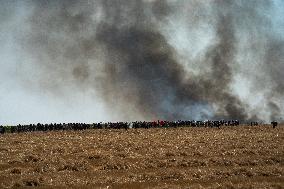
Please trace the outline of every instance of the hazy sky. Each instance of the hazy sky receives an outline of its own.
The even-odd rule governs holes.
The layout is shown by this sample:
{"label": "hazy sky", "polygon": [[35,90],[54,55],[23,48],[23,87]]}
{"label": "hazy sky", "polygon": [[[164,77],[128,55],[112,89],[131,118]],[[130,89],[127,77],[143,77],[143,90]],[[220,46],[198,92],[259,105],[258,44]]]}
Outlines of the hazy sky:
{"label": "hazy sky", "polygon": [[[144,0],[131,1],[125,0],[93,0],[72,1],[32,0],[0,0],[0,124],[67,122],[87,122],[153,119],[174,119],[171,114],[183,119],[207,119],[220,117],[231,118],[235,115],[247,120],[254,119],[267,121],[284,118],[284,58],[284,0],[234,0],[170,0],[166,1]],[[219,82],[226,87],[219,90],[209,89],[208,93],[217,93],[208,95],[202,85],[219,86]],[[141,60],[146,60],[150,52],[151,64],[140,64]],[[132,51],[132,45],[144,49],[140,53]],[[234,110],[227,108],[234,100]],[[211,53],[221,54],[216,64],[216,56]],[[218,77],[222,78],[211,83],[208,81]],[[218,61],[224,63],[220,72]],[[149,46],[154,49],[144,50],[145,46]],[[159,63],[155,64],[152,54]],[[181,88],[186,88],[185,92],[180,92]],[[163,88],[157,91],[152,87]],[[136,63],[143,68],[135,67]],[[194,94],[186,95],[194,90]],[[128,39],[127,43],[121,39]],[[233,44],[228,45],[226,40]],[[150,81],[148,77],[154,77]],[[115,73],[111,72],[115,68]]]}

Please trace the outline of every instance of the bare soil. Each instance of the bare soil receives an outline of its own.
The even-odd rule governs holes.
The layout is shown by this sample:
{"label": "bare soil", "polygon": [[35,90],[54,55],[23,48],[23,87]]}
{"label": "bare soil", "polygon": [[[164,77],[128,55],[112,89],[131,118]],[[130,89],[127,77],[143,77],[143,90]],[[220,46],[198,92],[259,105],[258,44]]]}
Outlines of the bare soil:
{"label": "bare soil", "polygon": [[274,129],[270,126],[241,126],[237,127],[209,128],[170,128],[115,130],[56,131],[48,132],[38,132],[0,135],[0,188],[27,188],[31,187],[44,188],[162,188],[271,188],[279,189],[284,187],[284,127],[280,126]]}

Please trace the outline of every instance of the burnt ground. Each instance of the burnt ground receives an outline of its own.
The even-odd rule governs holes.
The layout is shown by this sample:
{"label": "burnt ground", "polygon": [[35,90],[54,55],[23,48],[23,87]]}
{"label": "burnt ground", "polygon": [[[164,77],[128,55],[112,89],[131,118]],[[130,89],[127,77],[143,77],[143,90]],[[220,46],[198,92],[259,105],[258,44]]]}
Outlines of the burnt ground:
{"label": "burnt ground", "polygon": [[284,188],[284,129],[283,125],[273,130],[271,126],[238,126],[240,127],[206,128],[176,128],[144,129],[114,130],[57,131],[10,134],[0,135],[0,188],[27,188],[31,187],[46,188],[166,188]]}

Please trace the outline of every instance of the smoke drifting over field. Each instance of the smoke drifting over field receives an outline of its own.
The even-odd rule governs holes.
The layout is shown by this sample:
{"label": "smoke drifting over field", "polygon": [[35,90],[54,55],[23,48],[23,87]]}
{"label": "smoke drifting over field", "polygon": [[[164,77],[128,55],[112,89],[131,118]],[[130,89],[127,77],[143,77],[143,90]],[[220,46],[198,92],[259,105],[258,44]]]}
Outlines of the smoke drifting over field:
{"label": "smoke drifting over field", "polygon": [[[74,104],[73,108],[69,107],[78,121],[122,120],[151,119],[211,119],[270,120],[279,119],[283,116],[284,68],[284,55],[283,16],[280,10],[284,5],[281,1],[251,0],[221,0],[209,1],[186,0],[182,1],[152,0],[130,0],[62,1],[32,1],[19,1],[5,2],[1,9],[1,23],[6,29],[1,30],[3,42],[13,47],[3,47],[2,54],[17,57],[22,61],[7,69],[17,70],[15,77],[1,76],[6,80],[13,80],[14,85],[21,86],[22,91],[29,91],[25,95],[45,96],[47,103],[55,103],[50,109],[44,109],[48,112],[67,107],[57,107],[56,101]],[[85,104],[93,104],[86,110],[91,116],[80,119],[80,110],[75,108],[83,99]],[[62,121],[64,120],[51,114],[50,119]],[[8,60],[5,64],[17,61]],[[92,114],[99,115],[93,119]],[[6,39],[9,35],[13,39]]]}

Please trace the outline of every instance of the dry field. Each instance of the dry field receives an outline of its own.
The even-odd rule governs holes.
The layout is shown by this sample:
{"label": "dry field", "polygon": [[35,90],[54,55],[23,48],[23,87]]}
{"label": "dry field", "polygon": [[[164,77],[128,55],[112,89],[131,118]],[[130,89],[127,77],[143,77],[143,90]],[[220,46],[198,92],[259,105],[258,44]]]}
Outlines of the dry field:
{"label": "dry field", "polygon": [[284,188],[284,129],[283,125],[273,130],[271,126],[257,126],[253,127],[241,126],[240,127],[212,128],[173,128],[151,129],[107,130],[63,131],[41,132],[0,135],[0,188],[27,188],[31,187],[46,188],[166,188]]}

